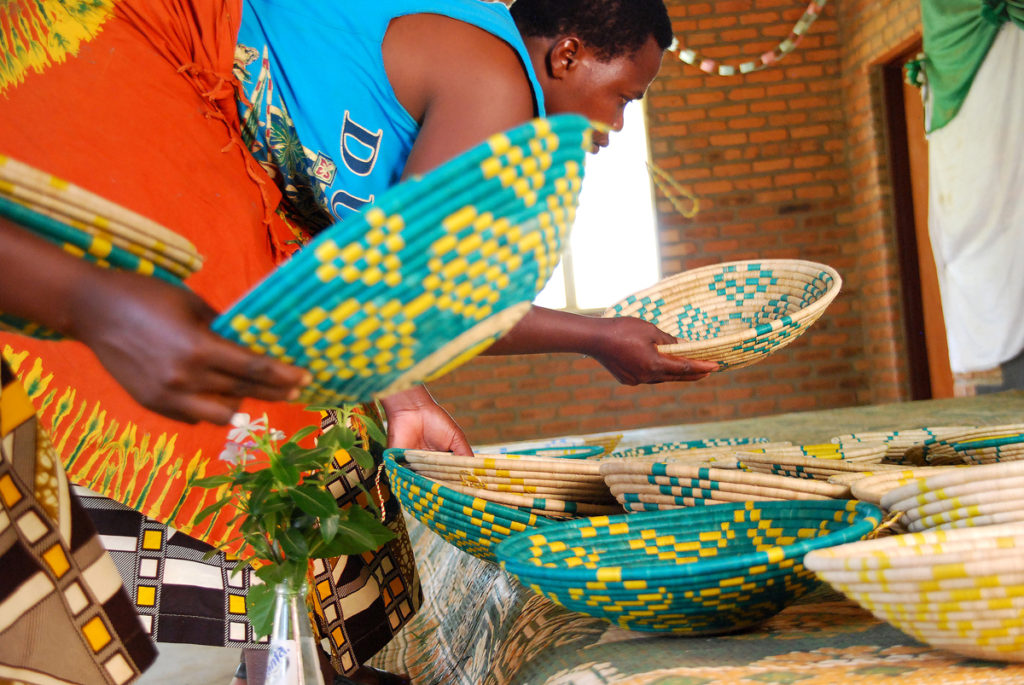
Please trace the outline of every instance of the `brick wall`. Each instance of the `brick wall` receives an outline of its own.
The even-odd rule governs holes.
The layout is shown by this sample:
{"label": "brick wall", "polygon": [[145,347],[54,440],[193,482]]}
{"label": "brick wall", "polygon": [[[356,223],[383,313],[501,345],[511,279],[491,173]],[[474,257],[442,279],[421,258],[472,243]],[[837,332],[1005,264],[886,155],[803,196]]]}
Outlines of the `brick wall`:
{"label": "brick wall", "polygon": [[[896,0],[886,3],[846,0],[830,3],[795,51],[773,67],[739,77],[710,76],[669,56],[648,95],[648,119],[653,161],[700,197],[702,211],[693,219],[682,219],[660,195],[658,207],[662,273],[667,275],[706,264],[739,259],[795,257],[827,262],[844,276],[844,290],[816,325],[792,345],[756,366],[715,375],[699,383],[622,387],[593,360],[564,355],[478,358],[430,386],[437,399],[451,411],[474,443],[750,417],[775,413],[906,399],[908,384],[904,350],[880,89],[875,62],[915,35],[919,21],[917,0]],[[784,39],[805,7],[791,0],[723,0],[716,2],[667,1],[679,41],[713,59],[733,64],[758,56]]]}

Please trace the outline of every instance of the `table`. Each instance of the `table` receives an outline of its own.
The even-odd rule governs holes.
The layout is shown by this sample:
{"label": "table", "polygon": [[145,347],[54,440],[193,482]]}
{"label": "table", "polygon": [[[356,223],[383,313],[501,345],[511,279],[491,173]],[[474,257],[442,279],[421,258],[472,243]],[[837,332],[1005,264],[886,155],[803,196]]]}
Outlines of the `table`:
{"label": "table", "polygon": [[[866,684],[935,685],[991,683],[1024,683],[1024,664],[978,661],[928,647],[883,622],[826,586],[752,630],[726,636],[691,638],[627,631],[590,616],[571,612],[529,591],[495,565],[458,551],[413,519],[408,519],[426,598],[423,606],[406,630],[373,661],[374,665],[395,672],[409,673],[415,683],[434,685],[466,684],[581,685],[718,685],[728,683],[780,683],[805,685]],[[709,437],[758,436],[804,444],[826,442],[831,436],[853,432],[946,425],[992,425],[1024,421],[1024,391],[1015,391],[969,398],[900,403],[778,415],[745,420],[624,431],[621,447]]]}

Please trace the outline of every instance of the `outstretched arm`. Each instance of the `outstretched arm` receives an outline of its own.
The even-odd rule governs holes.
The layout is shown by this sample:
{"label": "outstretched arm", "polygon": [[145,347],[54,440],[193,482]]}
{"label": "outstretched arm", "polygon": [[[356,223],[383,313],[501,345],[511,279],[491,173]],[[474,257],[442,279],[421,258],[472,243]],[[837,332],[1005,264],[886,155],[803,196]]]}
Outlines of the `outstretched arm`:
{"label": "outstretched arm", "polygon": [[209,324],[217,314],[193,292],[145,276],[99,268],[71,255],[10,222],[0,220],[0,310],[30,320],[87,344],[103,365],[137,402],[151,410],[190,424],[201,420],[226,425],[244,397],[274,401],[295,399],[301,387],[310,381],[308,372],[256,354],[209,331]]}
{"label": "outstretched arm", "polygon": [[484,354],[499,355],[566,352],[586,354],[600,362],[619,382],[629,385],[656,383],[671,381],[693,381],[702,379],[718,367],[715,363],[688,359],[659,353],[656,346],[678,342],[675,338],[647,322],[633,317],[599,318],[535,307],[507,334],[491,346]]}

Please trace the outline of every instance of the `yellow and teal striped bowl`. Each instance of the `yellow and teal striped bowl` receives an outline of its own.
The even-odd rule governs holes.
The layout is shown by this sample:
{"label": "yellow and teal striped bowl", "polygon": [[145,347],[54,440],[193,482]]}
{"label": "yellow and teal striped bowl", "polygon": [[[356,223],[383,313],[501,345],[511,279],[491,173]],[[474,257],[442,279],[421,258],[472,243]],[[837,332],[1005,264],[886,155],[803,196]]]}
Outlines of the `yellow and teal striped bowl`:
{"label": "yellow and teal striped bowl", "polygon": [[730,632],[762,622],[817,585],[813,575],[801,563],[806,552],[863,538],[879,524],[882,514],[876,506],[861,502],[828,500],[789,502],[750,502],[699,508],[598,517],[556,523],[542,529],[510,537],[495,550],[502,567],[534,591],[570,609],[603,618],[628,629],[697,635]]}

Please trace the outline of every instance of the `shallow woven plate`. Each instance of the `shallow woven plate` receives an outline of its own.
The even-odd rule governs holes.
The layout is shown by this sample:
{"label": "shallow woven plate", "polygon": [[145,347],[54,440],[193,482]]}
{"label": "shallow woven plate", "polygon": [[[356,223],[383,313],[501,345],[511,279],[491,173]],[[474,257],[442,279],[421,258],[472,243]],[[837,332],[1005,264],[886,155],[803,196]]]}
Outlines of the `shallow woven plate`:
{"label": "shallow woven plate", "polygon": [[372,207],[324,231],[214,322],[213,330],[254,350],[310,369],[315,379],[299,401],[335,405],[386,395],[439,376],[475,356],[518,322],[553,271],[575,212],[585,153],[590,146],[590,123],[575,114],[535,120],[492,138],[423,176],[405,181],[379,196]]}
{"label": "shallow woven plate", "polygon": [[974,610],[976,621],[990,620],[988,610],[1012,606],[1024,596],[1024,522],[966,529],[914,533],[852,543],[807,554],[805,564],[823,579],[879,617],[919,640],[967,656],[986,659],[1024,661],[1024,630],[1019,623],[1012,621],[993,631],[977,631],[963,626],[965,615]]}
{"label": "shallow woven plate", "polygon": [[951,499],[973,493],[1024,487],[1024,462],[1009,462],[999,464],[970,466],[952,469],[923,478],[919,478],[886,493],[880,501],[882,508],[892,511],[905,511],[932,502]]}
{"label": "shallow woven plate", "polygon": [[629,296],[606,311],[603,316],[633,316],[647,320],[680,340],[678,344],[658,346],[661,352],[690,358],[717,362],[720,370],[751,365],[790,343],[816,321],[838,294],[842,282],[838,272],[826,265],[800,260],[767,260],[754,262],[731,262],[703,267],[671,276],[649,288]]}
{"label": "shallow woven plate", "polygon": [[712,449],[740,445],[745,446],[754,443],[767,443],[769,439],[762,437],[729,437],[725,438],[708,438],[643,445],[614,450],[607,457],[612,458],[618,458],[637,457],[653,455],[685,455],[691,450]]}
{"label": "shallow woven plate", "polygon": [[697,634],[730,632],[758,623],[776,613],[813,586],[800,561],[808,550],[862,538],[880,522],[880,510],[866,503],[826,501],[804,502],[725,504],[713,507],[590,518],[557,523],[531,534],[514,535],[499,545],[496,553],[503,567],[535,591],[571,609],[606,619],[629,629]]}
{"label": "shallow woven plate", "polygon": [[902,486],[918,478],[926,477],[950,468],[957,468],[952,466],[945,467],[919,467],[912,469],[903,469],[874,473],[850,482],[851,495],[857,499],[879,504],[886,493]]}

